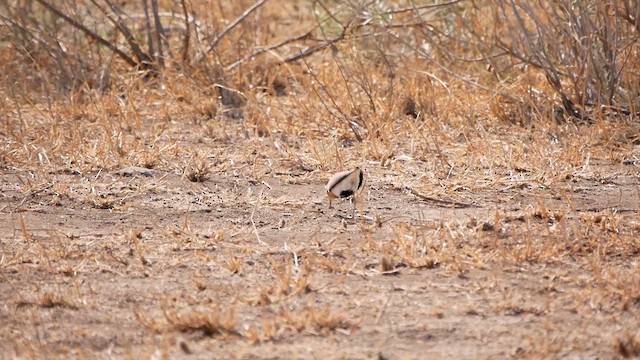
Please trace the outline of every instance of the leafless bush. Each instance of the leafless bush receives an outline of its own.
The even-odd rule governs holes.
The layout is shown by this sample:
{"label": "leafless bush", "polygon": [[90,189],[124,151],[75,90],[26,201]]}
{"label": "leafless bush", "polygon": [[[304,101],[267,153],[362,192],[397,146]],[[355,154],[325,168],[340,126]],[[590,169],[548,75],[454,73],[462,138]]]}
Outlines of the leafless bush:
{"label": "leafless bush", "polygon": [[[55,84],[58,89],[71,90],[85,83],[97,88],[106,89],[109,85],[114,56],[118,59],[118,72],[141,71],[144,75],[155,74],[166,66],[170,58],[172,64],[185,64],[189,59],[189,50],[192,45],[192,32],[200,39],[200,24],[190,11],[185,0],[176,1],[167,9],[160,9],[157,0],[145,1],[141,3],[121,5],[110,0],[90,0],[79,3],[72,1],[51,2],[46,0],[4,2],[1,6],[0,20],[10,32],[5,38],[17,55],[18,64],[28,64],[28,69],[15,68],[15,74],[37,71],[34,82],[45,81]],[[170,35],[180,33],[180,37]]]}
{"label": "leafless bush", "polygon": [[634,59],[638,52],[637,30],[638,22],[637,16],[639,9],[638,4],[627,1],[592,1],[578,2],[566,1],[533,3],[526,1],[507,0],[498,2],[493,14],[495,24],[494,33],[496,46],[507,54],[512,62],[536,68],[543,72],[548,82],[561,99],[564,109],[568,115],[583,119],[589,116],[587,107],[605,106],[626,114],[636,113],[638,104],[638,70]]}
{"label": "leafless bush", "polygon": [[[567,1],[533,3],[519,0],[503,0],[493,3],[457,0],[427,5],[412,2],[357,1],[337,2],[316,0],[308,4],[310,14],[295,27],[303,30],[292,34],[279,21],[285,18],[287,4],[264,6],[268,0],[242,1],[229,4],[180,0],[160,4],[155,0],[149,0],[121,5],[111,0],[87,0],[82,2],[37,0],[12,1],[0,5],[3,28],[9,30],[2,36],[16,54],[3,53],[12,78],[29,77],[34,85],[53,84],[59,89],[75,89],[84,83],[93,88],[107,89],[114,78],[132,73],[147,76],[170,71],[186,74],[215,89],[224,108],[220,113],[243,117],[242,108],[257,97],[245,91],[257,92],[269,85],[277,94],[288,94],[284,89],[290,84],[279,73],[296,71],[279,66],[297,63],[309,75],[310,89],[319,101],[320,108],[307,107],[306,112],[326,112],[357,140],[384,132],[381,124],[389,123],[397,114],[407,114],[415,118],[438,113],[435,103],[420,99],[420,94],[398,88],[398,83],[425,77],[424,92],[433,95],[431,88],[438,86],[448,90],[451,81],[464,83],[518,107],[516,114],[559,115],[549,104],[559,101],[566,114],[578,118],[593,118],[593,111],[611,111],[627,115],[636,115],[639,100],[638,69],[633,59],[638,55],[638,5],[630,0],[573,2]],[[546,90],[534,78],[538,73],[544,75]],[[509,87],[516,83],[524,86],[519,95]],[[509,109],[498,109],[497,116],[509,116]]]}

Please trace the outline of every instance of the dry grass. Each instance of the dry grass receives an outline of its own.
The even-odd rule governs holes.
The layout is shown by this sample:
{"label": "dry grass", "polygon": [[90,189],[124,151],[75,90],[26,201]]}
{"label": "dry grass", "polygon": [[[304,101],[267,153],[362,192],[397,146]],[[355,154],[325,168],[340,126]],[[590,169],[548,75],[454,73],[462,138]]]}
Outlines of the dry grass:
{"label": "dry grass", "polygon": [[[308,358],[320,352],[335,358],[422,358],[427,345],[433,357],[638,357],[637,329],[640,307],[640,255],[638,81],[637,5],[628,1],[539,4],[524,2],[374,2],[176,1],[159,3],[158,25],[150,2],[148,23],[142,3],[87,2],[78,8],[69,0],[54,5],[103,40],[87,34],[39,1],[11,1],[0,6],[0,295],[1,358],[39,358],[50,352],[79,357],[149,358],[211,355],[214,348],[238,358]],[[356,166],[365,168],[366,184],[352,221],[350,204],[340,203],[328,210],[323,187],[329,173]],[[123,11],[101,12],[111,4]]]}
{"label": "dry grass", "polygon": [[625,358],[632,358],[640,356],[640,341],[637,336],[631,334],[627,334],[622,338],[618,339],[615,344],[618,354]]}

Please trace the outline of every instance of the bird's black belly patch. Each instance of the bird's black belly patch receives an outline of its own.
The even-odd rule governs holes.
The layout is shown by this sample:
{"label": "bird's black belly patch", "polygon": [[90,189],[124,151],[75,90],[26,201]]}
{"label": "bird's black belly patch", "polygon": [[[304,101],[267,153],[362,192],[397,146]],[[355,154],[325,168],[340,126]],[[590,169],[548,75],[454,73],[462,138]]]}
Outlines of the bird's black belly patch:
{"label": "bird's black belly patch", "polygon": [[340,197],[343,198],[348,197],[354,194],[355,193],[351,190],[344,190],[340,192]]}

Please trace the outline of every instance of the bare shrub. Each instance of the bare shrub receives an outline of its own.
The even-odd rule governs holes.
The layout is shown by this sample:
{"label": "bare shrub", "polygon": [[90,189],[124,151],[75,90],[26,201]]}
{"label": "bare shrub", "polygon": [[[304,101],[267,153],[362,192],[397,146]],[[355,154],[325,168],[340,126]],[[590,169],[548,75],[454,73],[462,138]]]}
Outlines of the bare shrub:
{"label": "bare shrub", "polygon": [[638,46],[636,30],[637,22],[634,18],[638,5],[627,2],[604,2],[596,1],[574,2],[566,1],[543,3],[510,0],[499,1],[493,13],[494,23],[492,37],[496,47],[508,55],[513,66],[528,66],[541,71],[549,84],[560,98],[566,114],[579,119],[593,119],[593,112],[603,108],[627,115],[636,114],[638,105],[637,65],[632,59],[637,56]]}

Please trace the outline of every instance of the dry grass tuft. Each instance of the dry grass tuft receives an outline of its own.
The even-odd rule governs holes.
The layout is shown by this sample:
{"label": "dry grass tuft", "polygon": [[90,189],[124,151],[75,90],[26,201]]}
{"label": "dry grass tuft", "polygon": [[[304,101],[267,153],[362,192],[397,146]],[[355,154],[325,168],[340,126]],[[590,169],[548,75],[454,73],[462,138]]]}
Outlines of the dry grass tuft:
{"label": "dry grass tuft", "polygon": [[381,271],[386,273],[395,270],[396,266],[396,262],[388,257],[384,256],[382,256],[380,262]]}
{"label": "dry grass tuft", "polygon": [[257,298],[254,299],[250,302],[260,305],[266,305],[279,302],[284,299],[302,294],[306,294],[313,291],[310,284],[309,271],[305,268],[295,270],[289,267],[284,267],[278,266],[272,258],[270,262],[274,267],[275,283],[261,285]]}
{"label": "dry grass tuft", "polygon": [[357,328],[357,324],[347,320],[345,316],[340,314],[335,314],[331,312],[328,305],[319,308],[311,307],[306,307],[293,311],[283,311],[281,315],[283,317],[284,323],[298,332],[305,332],[317,335],[324,334],[337,330],[345,330],[350,331]]}
{"label": "dry grass tuft", "polygon": [[163,312],[164,319],[160,320],[152,317],[147,313],[140,310],[134,311],[137,321],[146,328],[157,333],[164,333],[168,331],[191,332],[200,332],[206,336],[211,336],[234,337],[240,335],[236,329],[236,316],[233,310],[223,314],[220,308],[211,307],[204,310],[179,311],[174,309],[165,309]]}
{"label": "dry grass tuft", "polygon": [[640,336],[628,333],[622,337],[617,339],[615,343],[615,349],[618,354],[625,358],[635,358],[640,357]]}
{"label": "dry grass tuft", "polygon": [[207,180],[211,171],[211,166],[209,162],[201,155],[197,155],[193,158],[192,158],[186,166],[183,172],[187,179],[193,182],[203,182]]}
{"label": "dry grass tuft", "polygon": [[243,263],[244,263],[243,259],[239,258],[235,256],[231,256],[226,262],[225,264],[228,270],[235,274],[241,275],[243,271]]}
{"label": "dry grass tuft", "polygon": [[195,311],[179,313],[173,310],[165,310],[164,315],[167,321],[169,329],[176,330],[182,332],[201,332],[206,336],[222,336],[226,337],[239,335],[235,328],[236,324],[235,316],[235,312],[231,311],[224,316],[219,308],[212,308],[202,311]]}
{"label": "dry grass tuft", "polygon": [[16,307],[33,306],[37,306],[45,308],[52,308],[57,307],[71,309],[78,309],[78,306],[72,301],[68,300],[66,296],[61,295],[57,293],[46,292],[38,299],[33,301],[29,301],[22,299],[16,302]]}

